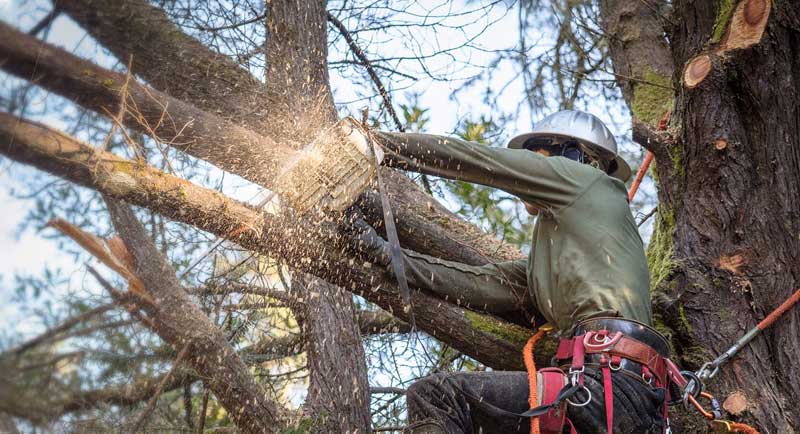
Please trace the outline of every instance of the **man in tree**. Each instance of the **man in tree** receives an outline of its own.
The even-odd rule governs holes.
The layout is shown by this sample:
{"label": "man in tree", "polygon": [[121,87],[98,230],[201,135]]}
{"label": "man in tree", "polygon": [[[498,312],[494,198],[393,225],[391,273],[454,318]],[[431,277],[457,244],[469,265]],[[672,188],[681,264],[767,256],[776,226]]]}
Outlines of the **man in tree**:
{"label": "man in tree", "polygon": [[[548,116],[537,124],[533,132],[512,139],[507,149],[484,146],[457,139],[421,134],[379,133],[379,141],[386,148],[388,163],[412,171],[500,188],[522,199],[530,213],[538,215],[528,260],[473,266],[443,260],[405,250],[404,263],[410,285],[494,314],[533,309],[559,332],[561,339],[599,329],[624,334],[657,349],[660,357],[667,357],[668,345],[652,328],[648,270],[642,242],[628,205],[625,181],[630,175],[630,167],[617,154],[616,140],[608,129],[596,116],[578,111],[563,111]],[[524,371],[437,374],[416,382],[408,390],[409,431],[413,433],[491,432],[506,433],[529,431],[528,419],[518,416],[528,410],[529,380]],[[616,432],[662,432],[665,394],[663,382],[643,381],[643,366],[623,357],[610,366],[619,372],[610,373],[608,360],[589,355],[580,380],[585,388],[572,401],[585,406],[569,405],[568,418],[579,432],[604,432],[612,426]],[[383,266],[392,262],[386,243],[369,228],[362,239]],[[604,403],[603,364],[613,384],[613,403]]]}

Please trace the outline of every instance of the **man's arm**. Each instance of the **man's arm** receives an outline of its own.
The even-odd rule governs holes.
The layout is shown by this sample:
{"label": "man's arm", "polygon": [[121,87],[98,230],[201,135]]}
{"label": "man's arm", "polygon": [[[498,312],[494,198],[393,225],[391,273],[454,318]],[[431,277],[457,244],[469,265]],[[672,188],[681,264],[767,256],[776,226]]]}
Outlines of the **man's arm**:
{"label": "man's arm", "polygon": [[[496,313],[508,312],[531,306],[531,300],[527,295],[527,265],[525,260],[512,261],[476,266],[441,259],[404,249],[402,257],[409,286],[433,292],[442,298],[478,309]],[[368,256],[371,261],[387,267],[391,264],[391,257],[387,243],[369,225],[360,221],[359,250]]]}
{"label": "man's arm", "polygon": [[404,262],[407,276],[411,286],[430,291],[447,300],[492,313],[500,313],[518,310],[531,305],[530,297],[526,296],[527,289],[526,260],[511,261],[475,266],[440,259],[404,249]]}
{"label": "man's arm", "polygon": [[546,208],[560,208],[568,205],[592,183],[601,176],[602,172],[585,165],[562,158],[548,158],[531,151],[491,147],[454,138],[427,134],[405,133],[381,133],[377,134],[378,140],[386,151],[387,164],[412,171],[499,188],[519,197],[527,202]]}

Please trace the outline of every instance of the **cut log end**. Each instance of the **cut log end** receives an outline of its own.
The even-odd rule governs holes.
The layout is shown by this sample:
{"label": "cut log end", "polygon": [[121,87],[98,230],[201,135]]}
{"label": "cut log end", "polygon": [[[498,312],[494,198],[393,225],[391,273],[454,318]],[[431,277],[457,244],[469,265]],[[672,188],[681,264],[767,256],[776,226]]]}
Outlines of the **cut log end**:
{"label": "cut log end", "polygon": [[735,49],[741,49],[749,47],[757,43],[761,40],[769,18],[771,7],[771,0],[746,0],[740,2],[737,6],[729,25],[729,29],[726,33],[726,37],[722,44],[720,52],[723,52]]}
{"label": "cut log end", "polygon": [[735,416],[739,416],[747,410],[748,406],[748,401],[745,395],[741,391],[736,391],[726,398],[723,404],[723,409],[729,413]]}
{"label": "cut log end", "polygon": [[684,84],[687,88],[691,89],[696,87],[704,80],[711,70],[712,66],[710,55],[700,55],[689,61],[684,73]]}

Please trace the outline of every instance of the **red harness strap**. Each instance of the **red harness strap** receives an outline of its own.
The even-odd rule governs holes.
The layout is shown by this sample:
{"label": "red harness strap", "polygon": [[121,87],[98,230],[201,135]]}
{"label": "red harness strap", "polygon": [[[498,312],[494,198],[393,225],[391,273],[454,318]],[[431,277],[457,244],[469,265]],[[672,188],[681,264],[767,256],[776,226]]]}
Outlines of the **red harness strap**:
{"label": "red harness strap", "polygon": [[604,388],[604,396],[607,425],[607,430],[608,434],[612,434],[613,420],[613,394],[610,363],[610,359],[606,354],[602,354],[600,362],[602,372]]}
{"label": "red harness strap", "polygon": [[[523,350],[523,358],[528,372],[529,388],[529,404],[531,408],[553,403],[567,382],[563,371],[558,368],[547,368],[537,371],[541,376],[541,389],[537,379],[537,373],[533,353],[534,346],[551,328],[542,327],[529,339]],[[572,424],[566,416],[566,404],[562,403],[558,407],[554,408],[539,416],[531,417],[530,434],[560,434],[565,424],[570,425],[570,434],[578,434]]]}

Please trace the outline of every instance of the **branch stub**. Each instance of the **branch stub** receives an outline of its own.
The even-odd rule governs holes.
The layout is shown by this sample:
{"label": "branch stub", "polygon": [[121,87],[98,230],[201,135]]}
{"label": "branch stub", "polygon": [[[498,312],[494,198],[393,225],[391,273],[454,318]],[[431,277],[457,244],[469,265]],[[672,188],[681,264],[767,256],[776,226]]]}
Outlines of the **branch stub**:
{"label": "branch stub", "polygon": [[687,88],[692,89],[699,85],[707,76],[711,70],[712,66],[710,56],[706,54],[695,57],[688,63],[684,75],[684,84]]}

